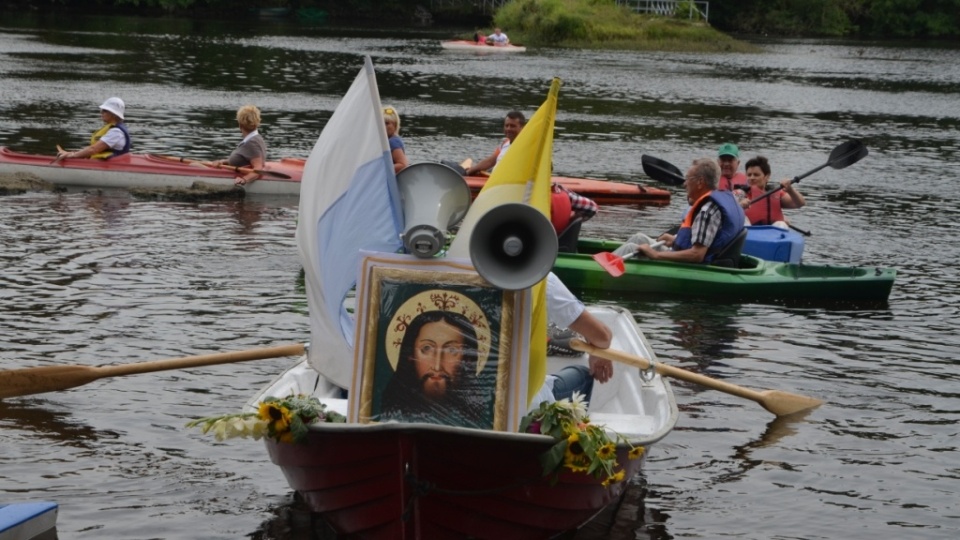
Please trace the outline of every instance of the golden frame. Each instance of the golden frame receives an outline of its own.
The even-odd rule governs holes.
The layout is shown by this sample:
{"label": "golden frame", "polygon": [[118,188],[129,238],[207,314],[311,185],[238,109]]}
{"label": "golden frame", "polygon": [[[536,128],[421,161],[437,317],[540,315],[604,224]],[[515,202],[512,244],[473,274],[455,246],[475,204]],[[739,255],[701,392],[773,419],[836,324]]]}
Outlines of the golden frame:
{"label": "golden frame", "polygon": [[[507,291],[495,287],[478,275],[469,264],[459,263],[455,260],[421,259],[399,255],[378,254],[365,257],[361,262],[361,279],[358,286],[354,365],[354,383],[349,395],[357,403],[351,403],[352,421],[371,423],[385,421],[420,422],[503,431],[517,428],[517,400],[511,398],[525,393],[526,358],[529,338],[516,340],[514,336],[529,336],[529,295],[524,291]],[[421,386],[412,391],[410,381],[401,382],[400,371],[411,372],[414,367],[401,366],[402,361],[417,365],[412,358],[401,358],[401,350],[413,344],[414,336],[407,341],[407,333],[426,312],[435,315],[440,311],[468,323],[476,347],[469,348],[471,361],[457,362],[457,369],[462,371],[444,392],[443,405],[434,405]],[[393,399],[389,407],[384,404],[396,394],[387,390],[390,385],[406,385],[405,395],[415,398],[417,413],[409,413]],[[447,396],[447,391],[466,396],[458,402]],[[431,406],[424,412],[424,404]]]}

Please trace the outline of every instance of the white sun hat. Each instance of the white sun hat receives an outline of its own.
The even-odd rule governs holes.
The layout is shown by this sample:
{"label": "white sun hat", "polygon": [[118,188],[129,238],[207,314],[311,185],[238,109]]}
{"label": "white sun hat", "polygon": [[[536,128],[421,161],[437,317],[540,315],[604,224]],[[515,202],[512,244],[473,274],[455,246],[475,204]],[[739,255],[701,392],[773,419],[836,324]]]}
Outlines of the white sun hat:
{"label": "white sun hat", "polygon": [[117,116],[120,120],[124,119],[125,104],[124,104],[123,100],[118,97],[110,97],[99,107],[102,110],[106,110]]}

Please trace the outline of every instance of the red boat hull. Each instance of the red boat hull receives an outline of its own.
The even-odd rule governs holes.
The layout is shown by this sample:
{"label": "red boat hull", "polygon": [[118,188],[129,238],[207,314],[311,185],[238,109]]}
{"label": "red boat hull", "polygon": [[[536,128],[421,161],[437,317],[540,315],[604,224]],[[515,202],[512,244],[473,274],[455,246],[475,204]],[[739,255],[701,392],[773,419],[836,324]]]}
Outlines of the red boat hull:
{"label": "red boat hull", "polygon": [[[197,180],[225,187],[232,187],[236,173],[231,170],[206,167],[198,164],[176,163],[156,156],[140,154],[126,154],[109,160],[67,159],[52,164],[54,156],[48,156],[19,153],[0,146],[0,172],[23,172],[35,174],[45,180],[57,184],[85,187],[130,188],[188,188]],[[666,190],[625,183],[588,179],[554,177],[553,181],[602,205],[627,204],[668,205],[671,194]],[[249,193],[298,196],[305,160],[298,158],[284,158],[266,163],[265,169],[287,177],[266,176],[244,187]],[[466,177],[474,197],[487,181],[487,177]]]}
{"label": "red boat hull", "polygon": [[[473,538],[503,540],[549,538],[582,525],[623,493],[624,482],[605,487],[592,476],[564,472],[553,484],[553,477],[543,477],[539,458],[554,442],[547,437],[408,425],[385,425],[351,428],[322,426],[311,431],[307,444],[266,443],[272,461],[282,469],[291,487],[295,489],[313,512],[319,513],[340,534],[347,538],[403,540],[419,539],[430,540]],[[625,447],[620,449],[619,461],[629,479],[641,469],[643,459],[627,460]]]}

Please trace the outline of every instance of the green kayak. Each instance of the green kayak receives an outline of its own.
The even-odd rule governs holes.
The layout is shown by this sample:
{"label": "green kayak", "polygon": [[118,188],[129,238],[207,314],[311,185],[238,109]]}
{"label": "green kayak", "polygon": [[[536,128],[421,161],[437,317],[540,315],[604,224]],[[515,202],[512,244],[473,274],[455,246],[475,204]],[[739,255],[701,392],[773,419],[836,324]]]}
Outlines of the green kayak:
{"label": "green kayak", "polygon": [[666,262],[631,258],[623,261],[624,273],[619,277],[612,277],[591,255],[602,252],[612,252],[621,242],[582,238],[578,243],[578,253],[559,253],[553,268],[554,273],[573,290],[622,296],[626,293],[646,293],[659,295],[765,301],[885,301],[890,294],[897,270],[890,268],[828,266],[774,262],[743,255],[738,268],[729,268],[707,265]]}

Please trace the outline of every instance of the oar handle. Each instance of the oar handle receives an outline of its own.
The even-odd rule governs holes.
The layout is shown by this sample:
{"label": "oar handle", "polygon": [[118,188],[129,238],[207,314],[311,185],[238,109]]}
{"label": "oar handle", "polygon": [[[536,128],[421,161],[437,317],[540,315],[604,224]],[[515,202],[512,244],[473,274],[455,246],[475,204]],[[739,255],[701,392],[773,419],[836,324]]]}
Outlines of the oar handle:
{"label": "oar handle", "polygon": [[247,361],[288,356],[298,356],[304,354],[306,348],[303,344],[288,345],[239,351],[201,355],[179,358],[158,360],[127,364],[97,367],[98,372],[104,377],[109,376],[121,376],[161,371]]}
{"label": "oar handle", "polygon": [[[656,372],[661,375],[683,380],[755,401],[761,401],[763,397],[760,392],[721,381],[695,373],[658,362],[654,363]],[[630,365],[643,369],[649,369],[651,362],[643,357],[628,354],[622,351],[611,349],[600,349],[579,339],[571,339],[570,348],[595,356]]]}

